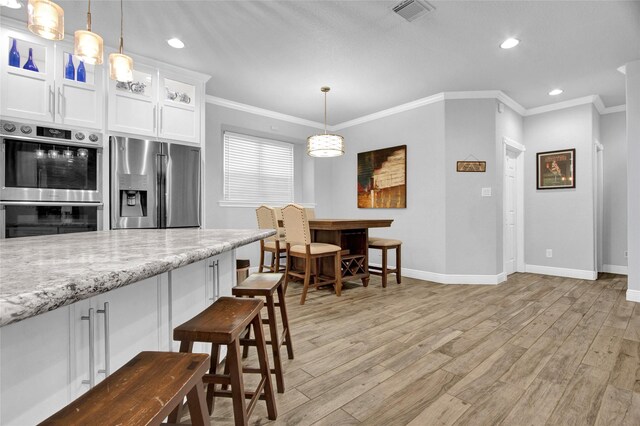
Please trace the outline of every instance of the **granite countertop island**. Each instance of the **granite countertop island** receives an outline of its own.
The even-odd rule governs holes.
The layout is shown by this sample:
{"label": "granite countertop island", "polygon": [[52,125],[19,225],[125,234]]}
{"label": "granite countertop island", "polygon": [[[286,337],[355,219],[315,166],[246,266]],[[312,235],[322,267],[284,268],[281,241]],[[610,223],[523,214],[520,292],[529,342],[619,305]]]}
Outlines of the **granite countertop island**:
{"label": "granite countertop island", "polygon": [[272,230],[229,229],[170,229],[130,230],[105,231],[0,240],[0,326],[10,324],[144,279],[164,273],[262,239],[274,234]]}

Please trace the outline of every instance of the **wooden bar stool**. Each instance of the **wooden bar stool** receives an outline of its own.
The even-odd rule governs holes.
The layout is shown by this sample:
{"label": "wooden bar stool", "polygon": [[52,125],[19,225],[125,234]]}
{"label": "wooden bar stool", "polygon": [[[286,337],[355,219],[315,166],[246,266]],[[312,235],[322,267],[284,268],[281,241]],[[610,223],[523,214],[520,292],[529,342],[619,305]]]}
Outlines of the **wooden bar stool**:
{"label": "wooden bar stool", "polygon": [[[288,359],[294,359],[294,356],[287,314],[283,283],[284,277],[283,273],[256,273],[251,275],[245,280],[232,289],[232,295],[239,297],[247,297],[251,298],[260,297],[264,297],[267,310],[267,318],[263,319],[263,323],[269,325],[270,335],[270,340],[265,342],[271,345],[274,362],[274,368],[270,370],[276,376],[277,389],[278,393],[284,393],[285,389],[280,353],[280,349],[283,343],[287,346]],[[256,346],[256,341],[250,339],[250,330],[246,338],[240,340],[240,344],[244,346],[243,355],[245,359],[248,355],[249,346]],[[282,333],[278,333],[276,313],[276,307],[279,307],[282,321]],[[277,294],[278,302],[274,301],[274,294]]]}
{"label": "wooden bar stool", "polygon": [[[246,299],[227,297],[221,297],[202,312],[183,324],[174,329],[174,340],[181,342],[180,352],[191,352],[194,341],[212,343],[212,348],[209,373],[204,375],[203,380],[207,387],[206,400],[210,415],[214,410],[214,397],[232,397],[235,425],[246,425],[258,399],[266,400],[268,419],[273,420],[277,419],[277,414],[260,312],[264,303],[258,299]],[[240,351],[240,336],[251,323],[253,328],[258,355],[259,368],[243,368]],[[261,379],[254,392],[244,391],[243,373],[260,373]],[[217,374],[220,345],[227,345],[226,363],[230,374]],[[169,418],[169,423],[177,423],[180,416],[179,410],[175,410]],[[230,386],[232,390],[216,389],[217,384]],[[248,405],[244,399],[249,399]]]}
{"label": "wooden bar stool", "polygon": [[203,378],[209,366],[209,356],[205,354],[197,354],[154,352],[141,352],[130,361],[92,389],[58,412],[41,423],[41,425],[93,425],[99,424],[110,425],[123,424],[130,425],[159,425],[177,406],[182,405],[183,399],[186,395],[192,424],[200,426],[209,425],[209,417],[207,413],[203,385]]}
{"label": "wooden bar stool", "polygon": [[[386,289],[387,283],[387,275],[395,272],[397,284],[401,284],[401,249],[402,241],[398,240],[373,237],[370,237],[368,241],[368,249],[380,249],[382,252],[382,266],[380,267],[373,265],[369,265],[369,272],[372,274],[382,276],[382,287]],[[396,268],[389,268],[387,265],[387,251],[394,248],[396,252]]]}

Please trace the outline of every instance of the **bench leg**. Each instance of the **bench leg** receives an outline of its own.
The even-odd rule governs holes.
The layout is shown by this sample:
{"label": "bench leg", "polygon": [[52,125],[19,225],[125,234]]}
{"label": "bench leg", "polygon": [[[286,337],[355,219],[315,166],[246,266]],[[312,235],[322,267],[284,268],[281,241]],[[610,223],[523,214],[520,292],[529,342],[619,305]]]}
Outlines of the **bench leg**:
{"label": "bench leg", "polygon": [[209,416],[206,410],[206,405],[203,385],[202,381],[198,381],[191,391],[187,395],[187,402],[189,409],[191,424],[195,426],[207,426],[210,424],[209,420]]}
{"label": "bench leg", "polygon": [[387,277],[388,273],[387,266],[387,248],[385,247],[383,248],[382,249],[382,287],[385,288],[387,287]]}
{"label": "bench leg", "polygon": [[[277,417],[276,403],[271,380],[271,374],[268,359],[264,334],[262,326],[261,315],[257,314],[253,321],[254,332],[256,339],[256,343],[261,374],[265,381],[264,388],[264,394],[267,406],[268,418],[274,421]],[[244,396],[244,390],[240,395]],[[239,371],[242,371],[241,366]]]}
{"label": "bench leg", "polygon": [[226,359],[226,363],[229,367],[234,416],[235,426],[248,426],[248,421],[246,407],[244,387],[242,373],[241,355],[240,351],[239,342],[236,338],[234,342],[228,345],[228,353]]}
{"label": "bench leg", "polygon": [[285,386],[283,378],[283,372],[281,363],[279,343],[279,335],[277,327],[277,321],[274,303],[274,299],[272,295],[266,297],[266,301],[267,313],[269,321],[269,327],[275,375],[276,377],[277,393],[285,393]]}
{"label": "bench leg", "polygon": [[[211,354],[209,374],[217,374],[217,368],[219,360],[219,345],[212,344],[212,349]],[[215,399],[214,401],[215,384],[211,383],[207,384],[206,400],[209,414],[213,414],[214,405]]]}
{"label": "bench leg", "polygon": [[285,343],[287,347],[288,359],[294,359],[294,356],[292,344],[288,319],[288,315],[286,309],[284,290],[282,285],[277,288],[279,305],[283,326],[286,330],[285,335]]}

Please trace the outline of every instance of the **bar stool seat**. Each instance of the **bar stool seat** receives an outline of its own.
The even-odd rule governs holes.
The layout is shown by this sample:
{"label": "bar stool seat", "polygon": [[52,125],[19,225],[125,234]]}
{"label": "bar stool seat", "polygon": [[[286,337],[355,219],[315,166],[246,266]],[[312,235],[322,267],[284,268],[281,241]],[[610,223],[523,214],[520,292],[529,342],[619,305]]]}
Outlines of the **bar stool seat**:
{"label": "bar stool seat", "polygon": [[196,354],[153,352],[141,352],[126,364],[89,391],[41,423],[41,425],[89,425],[94,424],[114,425],[118,424],[135,425],[159,425],[177,406],[182,405],[183,399],[186,395],[192,424],[200,426],[209,425],[209,418],[206,409],[203,386],[203,378],[209,366],[209,356],[205,354]]}
{"label": "bar stool seat", "polygon": [[[380,267],[376,265],[369,265],[369,272],[372,274],[382,276],[382,287],[386,289],[387,283],[387,275],[391,273],[396,273],[396,281],[399,285],[401,282],[401,249],[402,241],[394,239],[390,239],[377,237],[369,237],[368,242],[368,249],[378,249],[382,251],[382,266]],[[396,268],[389,268],[387,265],[388,250],[393,250],[394,248],[396,252]]]}
{"label": "bar stool seat", "polygon": [[[214,397],[225,397],[233,399],[234,419],[236,425],[247,425],[249,418],[259,399],[265,400],[269,419],[274,421],[277,417],[275,399],[273,391],[260,312],[264,305],[262,300],[226,297],[221,297],[198,315],[174,329],[174,340],[180,341],[180,352],[192,352],[193,342],[205,342],[212,343],[212,348],[209,372],[202,379],[207,385],[206,400],[210,415],[214,411]],[[243,368],[240,355],[240,337],[249,325],[253,327],[258,355],[259,368]],[[244,392],[243,373],[259,373],[261,378],[254,392]],[[228,374],[217,374],[220,349],[219,345],[226,345],[228,350],[225,364]],[[169,418],[169,423],[177,423],[180,417],[180,410],[175,410]],[[215,385],[232,386],[230,391],[225,389],[217,390]],[[245,398],[250,400],[247,405]]]}
{"label": "bar stool seat", "polygon": [[[283,286],[284,275],[281,273],[254,273],[241,283],[232,289],[232,295],[239,297],[247,297],[251,298],[260,297],[265,297],[265,307],[267,310],[267,318],[262,322],[269,325],[270,339],[266,343],[272,347],[274,363],[274,368],[270,371],[275,374],[278,393],[284,393],[285,389],[280,350],[283,343],[287,346],[288,359],[294,359],[294,357]],[[241,339],[240,343],[244,346],[243,353],[245,359],[248,355],[249,346],[255,346],[255,340],[250,340],[250,331],[245,339]],[[279,307],[282,321],[282,333],[278,332],[276,312],[276,307]],[[276,303],[273,296],[277,294],[278,300]]]}

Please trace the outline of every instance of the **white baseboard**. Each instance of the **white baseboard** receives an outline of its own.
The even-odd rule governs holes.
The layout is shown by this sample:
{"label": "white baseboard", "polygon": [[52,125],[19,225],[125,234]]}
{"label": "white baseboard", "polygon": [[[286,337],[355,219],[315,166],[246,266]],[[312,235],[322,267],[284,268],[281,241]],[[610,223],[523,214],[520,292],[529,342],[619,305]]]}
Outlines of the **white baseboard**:
{"label": "white baseboard", "polygon": [[[506,273],[502,273],[495,275],[473,275],[451,274],[445,274],[419,270],[404,268],[402,268],[401,275],[411,278],[434,282],[442,284],[463,284],[486,285],[496,285],[506,281]],[[371,263],[374,266],[382,266],[379,264]]]}
{"label": "white baseboard", "polygon": [[605,264],[604,266],[603,264],[603,270],[602,272],[615,274],[628,275],[628,268],[627,266],[615,265],[609,265]]}
{"label": "white baseboard", "polygon": [[531,265],[527,264],[525,267],[526,272],[531,273],[546,275],[565,277],[589,280],[597,280],[597,274],[595,271],[583,270],[564,268],[552,267],[536,265]]}
{"label": "white baseboard", "polygon": [[629,301],[636,302],[640,302],[640,291],[638,290],[636,290],[628,289],[626,293],[626,300]]}

